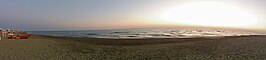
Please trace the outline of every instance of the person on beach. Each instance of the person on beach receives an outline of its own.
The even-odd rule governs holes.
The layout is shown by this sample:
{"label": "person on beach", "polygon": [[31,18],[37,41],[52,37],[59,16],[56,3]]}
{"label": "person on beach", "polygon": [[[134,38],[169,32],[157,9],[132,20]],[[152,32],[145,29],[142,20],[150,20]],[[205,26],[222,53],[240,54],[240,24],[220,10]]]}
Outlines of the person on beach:
{"label": "person on beach", "polygon": [[4,31],[2,30],[0,30],[1,37],[5,36],[4,35]]}
{"label": "person on beach", "polygon": [[2,30],[0,30],[0,35],[1,33],[0,40],[2,40],[2,35],[3,37]]}
{"label": "person on beach", "polygon": [[7,37],[8,32],[7,31],[3,31],[3,37]]}

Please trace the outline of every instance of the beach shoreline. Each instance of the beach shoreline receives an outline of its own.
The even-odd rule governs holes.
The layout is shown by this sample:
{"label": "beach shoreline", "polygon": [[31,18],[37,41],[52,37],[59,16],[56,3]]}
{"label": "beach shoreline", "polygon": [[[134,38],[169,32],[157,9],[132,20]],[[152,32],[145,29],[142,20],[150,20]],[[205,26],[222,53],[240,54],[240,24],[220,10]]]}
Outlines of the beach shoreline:
{"label": "beach shoreline", "polygon": [[5,60],[10,59],[34,59],[32,60],[40,59],[44,60],[65,59],[71,59],[86,60],[90,59],[95,60],[107,59],[114,60],[128,60],[126,59],[135,60],[143,59],[154,60],[163,60],[168,59],[166,60],[187,59],[242,59],[246,60],[251,59],[265,59],[266,54],[265,50],[266,42],[266,36],[262,35],[252,36],[224,37],[220,38],[160,38],[138,39],[116,39],[94,38],[83,38],[65,37],[61,37],[42,35],[34,35],[27,40],[25,39],[20,40],[18,39],[4,39],[0,41],[0,58]]}

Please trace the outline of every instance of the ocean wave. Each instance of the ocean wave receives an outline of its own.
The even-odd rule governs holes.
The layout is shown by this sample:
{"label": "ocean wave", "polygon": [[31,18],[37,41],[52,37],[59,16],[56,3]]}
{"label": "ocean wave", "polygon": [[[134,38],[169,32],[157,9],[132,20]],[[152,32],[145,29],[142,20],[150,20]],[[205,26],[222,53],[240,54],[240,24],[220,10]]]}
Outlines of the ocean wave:
{"label": "ocean wave", "polygon": [[32,33],[41,34],[52,35],[61,36],[78,37],[98,38],[187,38],[204,37],[215,37],[232,36],[254,35],[258,35],[258,33],[251,32],[237,31],[218,30],[202,29],[145,29],[141,30],[141,29],[136,30],[133,29],[129,30],[113,30],[107,31],[109,30],[101,31],[81,31],[57,32],[41,32],[37,33],[39,32],[34,32]]}

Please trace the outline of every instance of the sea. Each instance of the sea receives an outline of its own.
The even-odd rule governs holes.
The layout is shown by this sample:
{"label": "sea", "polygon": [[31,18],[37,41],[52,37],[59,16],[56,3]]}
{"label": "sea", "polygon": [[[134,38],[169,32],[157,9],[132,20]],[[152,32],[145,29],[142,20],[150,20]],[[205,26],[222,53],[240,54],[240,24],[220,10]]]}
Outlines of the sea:
{"label": "sea", "polygon": [[47,35],[54,36],[71,37],[88,38],[103,38],[120,39],[124,39],[122,38],[131,39],[148,38],[189,38],[206,37],[216,37],[233,36],[241,36],[258,35],[266,35],[263,33],[253,31],[243,30],[228,30],[210,29],[189,29],[171,28],[143,28],[141,29],[122,29],[104,30],[84,30],[66,31],[29,31],[27,32],[32,34]]}

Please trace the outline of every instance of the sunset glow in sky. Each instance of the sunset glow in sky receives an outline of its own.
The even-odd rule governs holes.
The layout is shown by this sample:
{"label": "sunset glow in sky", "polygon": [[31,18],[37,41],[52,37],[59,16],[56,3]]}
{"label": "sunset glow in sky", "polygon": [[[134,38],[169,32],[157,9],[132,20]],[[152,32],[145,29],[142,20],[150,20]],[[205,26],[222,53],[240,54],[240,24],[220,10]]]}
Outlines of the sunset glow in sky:
{"label": "sunset glow in sky", "polygon": [[18,28],[28,30],[83,30],[112,29],[135,28],[165,27],[172,26],[189,26],[222,27],[239,28],[266,29],[266,11],[266,1],[262,0],[199,0],[139,0],[0,0],[0,27],[9,28]]}

